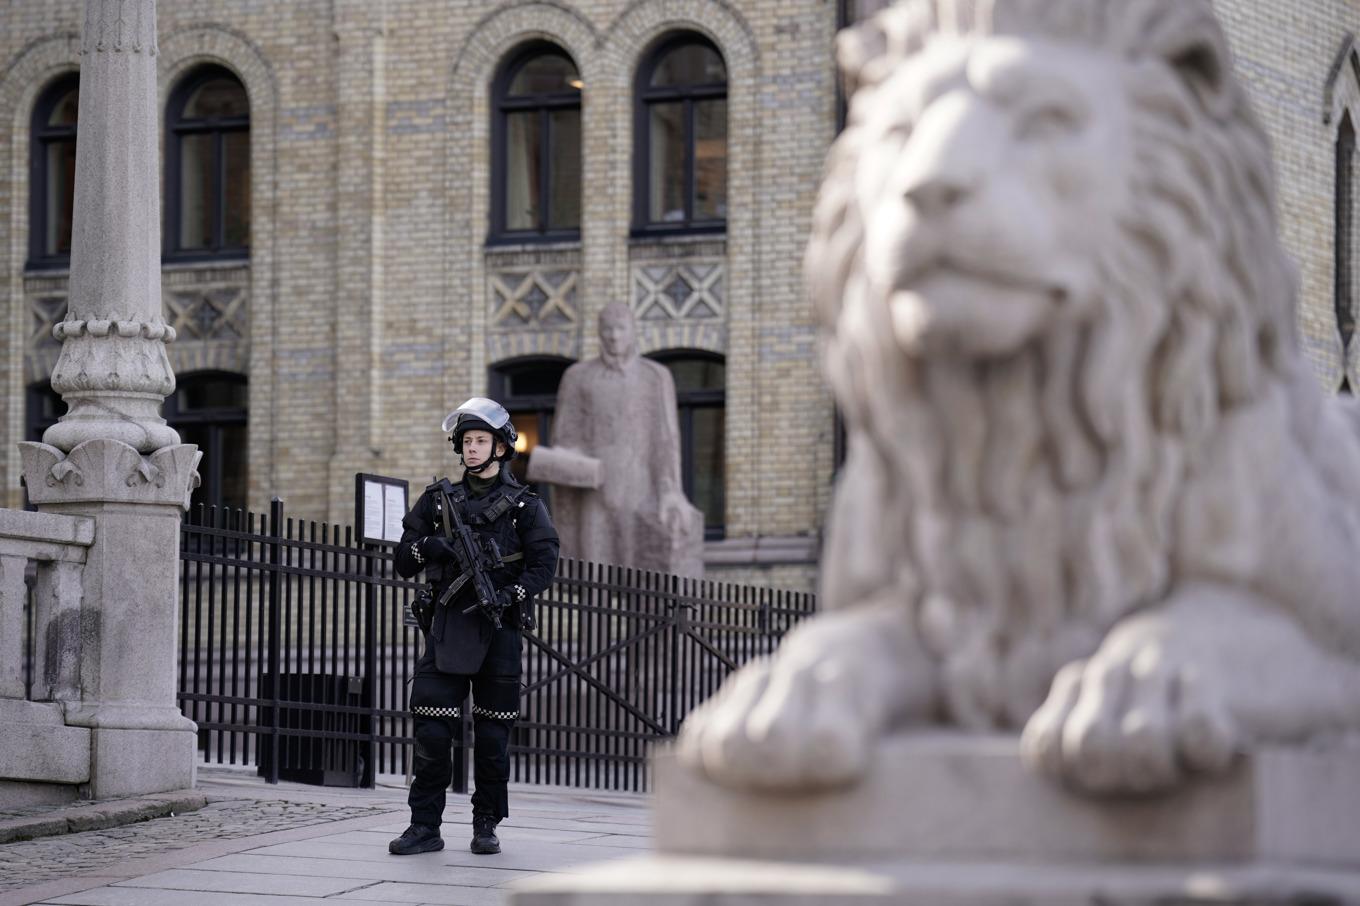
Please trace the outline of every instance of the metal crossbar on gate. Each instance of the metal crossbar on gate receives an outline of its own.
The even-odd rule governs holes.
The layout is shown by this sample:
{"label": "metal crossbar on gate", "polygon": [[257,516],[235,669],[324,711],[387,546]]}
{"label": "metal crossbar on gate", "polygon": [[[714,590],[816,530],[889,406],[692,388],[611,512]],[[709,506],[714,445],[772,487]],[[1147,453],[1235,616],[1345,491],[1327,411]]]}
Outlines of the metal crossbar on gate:
{"label": "metal crossbar on gate", "polygon": [[[392,546],[359,543],[350,527],[289,519],[277,500],[266,518],[242,511],[199,508],[182,522],[179,702],[184,713],[198,723],[201,755],[206,762],[252,765],[272,782],[284,778],[324,784],[372,785],[377,773],[406,774],[410,765],[409,679],[421,647],[418,631],[404,624],[404,610],[420,584],[395,576]],[[675,733],[686,714],[744,662],[772,651],[787,629],[816,609],[812,594],[674,576],[563,558],[555,581],[537,602],[538,631],[526,633],[521,714],[511,741],[513,780],[633,791],[646,788],[647,747]],[[464,707],[465,732],[455,742],[455,784],[465,789],[471,736]]]}

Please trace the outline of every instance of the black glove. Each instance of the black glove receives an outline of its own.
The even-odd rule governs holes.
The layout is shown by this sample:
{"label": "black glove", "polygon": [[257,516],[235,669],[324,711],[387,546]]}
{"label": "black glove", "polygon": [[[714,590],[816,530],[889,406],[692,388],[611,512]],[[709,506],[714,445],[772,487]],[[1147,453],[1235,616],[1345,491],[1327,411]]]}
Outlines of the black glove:
{"label": "black glove", "polygon": [[517,628],[523,630],[531,630],[536,629],[536,624],[533,619],[527,597],[527,593],[522,585],[515,584],[499,589],[496,595],[497,602],[503,612],[514,607],[519,615]]}
{"label": "black glove", "polygon": [[416,542],[421,557],[425,562],[438,563],[445,563],[456,559],[456,553],[453,544],[446,538],[441,535],[430,535],[422,538]]}

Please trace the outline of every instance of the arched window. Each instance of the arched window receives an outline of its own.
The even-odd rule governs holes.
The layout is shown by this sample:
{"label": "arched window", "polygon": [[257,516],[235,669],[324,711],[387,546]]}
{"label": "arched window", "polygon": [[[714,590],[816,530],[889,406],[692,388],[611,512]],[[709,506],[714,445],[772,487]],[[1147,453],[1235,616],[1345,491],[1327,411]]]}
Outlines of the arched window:
{"label": "arched window", "polygon": [[60,268],[69,266],[72,235],[78,103],[78,73],[69,73],[58,78],[40,95],[34,108],[31,126],[30,191],[30,242],[28,267],[33,268]]}
{"label": "arched window", "polygon": [[494,82],[492,241],[572,240],[579,236],[581,213],[581,91],[584,86],[574,63],[562,49],[544,42],[534,42],[509,56]]}
{"label": "arched window", "polygon": [[1335,148],[1334,229],[1334,300],[1338,325],[1344,348],[1352,341],[1356,319],[1353,272],[1354,212],[1354,160],[1356,149],[1356,131],[1348,111],[1343,116],[1339,126]]}
{"label": "arched window", "polygon": [[199,372],[178,376],[175,392],[164,400],[164,419],[179,433],[183,443],[197,445],[204,455],[198,467],[202,484],[192,493],[191,504],[244,509],[247,505],[248,485],[248,446],[247,425],[248,389],[246,377],[224,372]]}
{"label": "arched window", "polygon": [[725,363],[722,356],[701,351],[669,350],[648,356],[669,368],[676,386],[681,446],[681,467],[684,490],[690,501],[704,513],[705,537],[710,540],[721,539],[725,533]]}
{"label": "arched window", "polygon": [[250,155],[249,106],[245,88],[233,74],[219,66],[205,66],[188,74],[171,93],[166,114],[166,218],[165,241],[167,257],[192,260],[248,256],[250,212]]}
{"label": "arched window", "polygon": [[683,33],[663,39],[640,67],[636,85],[634,189],[634,230],[643,233],[720,231],[725,228],[727,213],[727,71],[721,55],[712,43],[697,34]]}
{"label": "arched window", "polygon": [[[511,464],[512,472],[522,481],[526,481],[528,463],[536,446],[550,443],[553,416],[558,388],[563,374],[573,361],[565,358],[542,356],[502,362],[490,369],[489,394],[502,403],[510,414],[518,436],[517,449],[519,454]],[[548,489],[538,489],[541,495]]]}

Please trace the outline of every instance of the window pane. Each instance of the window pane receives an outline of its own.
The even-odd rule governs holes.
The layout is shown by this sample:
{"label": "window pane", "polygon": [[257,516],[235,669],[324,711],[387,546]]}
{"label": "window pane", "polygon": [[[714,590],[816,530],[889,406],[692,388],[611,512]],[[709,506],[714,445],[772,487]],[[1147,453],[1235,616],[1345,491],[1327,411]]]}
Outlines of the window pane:
{"label": "window pane", "polygon": [[727,79],[725,66],[720,55],[708,45],[695,42],[679,46],[667,52],[653,72],[650,84],[654,87],[674,87],[692,85],[724,84]]}
{"label": "window pane", "polygon": [[720,361],[693,358],[667,360],[665,364],[672,374],[678,396],[683,397],[686,393],[696,391],[721,390],[725,389],[725,364]]}
{"label": "window pane", "polygon": [[725,219],[726,212],[727,156],[727,103],[725,99],[695,102],[696,131],[694,155],[695,177],[695,207],[694,218],[698,220]]}
{"label": "window pane", "polygon": [[652,104],[649,109],[650,130],[649,193],[648,218],[650,222],[683,222],[686,218],[684,207],[684,105],[680,103]]}
{"label": "window pane", "polygon": [[180,213],[178,247],[182,249],[207,249],[213,245],[213,207],[211,195],[213,190],[215,155],[213,151],[214,135],[188,135],[180,138]]}
{"label": "window pane", "polygon": [[223,77],[211,79],[193,91],[184,108],[182,118],[187,119],[201,119],[213,117],[235,117],[248,116],[249,108],[246,93],[240,83],[233,79]]}
{"label": "window pane", "polygon": [[73,88],[62,97],[56,104],[49,115],[47,122],[47,126],[77,126],[78,100],[78,88]]}
{"label": "window pane", "polygon": [[580,109],[573,109],[550,111],[551,154],[549,159],[550,175],[549,187],[550,197],[548,225],[550,229],[577,229],[580,224],[581,194],[581,156]]}
{"label": "window pane", "polygon": [[506,227],[512,230],[537,229],[541,201],[540,168],[541,141],[539,112],[535,111],[507,114],[506,208]]}
{"label": "window pane", "polygon": [[176,390],[176,405],[179,412],[183,413],[214,409],[226,409],[245,410],[248,401],[247,384],[243,381],[197,378],[190,376],[181,380]]}
{"label": "window pane", "polygon": [[506,395],[510,397],[543,396],[555,396],[564,371],[572,362],[541,362],[526,366],[518,366],[517,370],[504,369],[501,373],[506,375]]}
{"label": "window pane", "polygon": [[725,413],[724,408],[697,408],[693,412],[693,473],[694,505],[703,511],[705,528],[719,528],[725,524],[724,471],[724,435]]}
{"label": "window pane", "polygon": [[508,92],[509,96],[518,96],[579,90],[582,86],[577,70],[573,63],[565,57],[557,54],[544,54],[533,58],[523,65],[513,79]]}
{"label": "window pane", "polygon": [[223,132],[223,151],[225,158],[224,213],[225,225],[224,246],[236,248],[249,246],[250,200],[250,136],[248,131]]}
{"label": "window pane", "polygon": [[44,254],[49,255],[65,255],[70,253],[71,247],[76,145],[75,141],[58,140],[49,142],[46,147],[46,181]]}

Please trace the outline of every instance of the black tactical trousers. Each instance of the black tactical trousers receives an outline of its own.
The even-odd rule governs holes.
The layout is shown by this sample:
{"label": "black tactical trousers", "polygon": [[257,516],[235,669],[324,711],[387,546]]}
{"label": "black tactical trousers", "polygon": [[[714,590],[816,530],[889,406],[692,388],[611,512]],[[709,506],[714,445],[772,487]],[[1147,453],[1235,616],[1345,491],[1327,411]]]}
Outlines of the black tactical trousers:
{"label": "black tactical trousers", "polygon": [[487,816],[500,820],[508,815],[509,737],[519,709],[519,676],[482,673],[471,675],[439,673],[421,659],[414,678],[410,701],[413,714],[415,742],[413,780],[408,797],[413,823],[440,826],[452,774],[451,742],[461,719],[460,707],[471,687],[473,701],[474,747],[473,776],[475,788],[471,800],[474,816]]}

